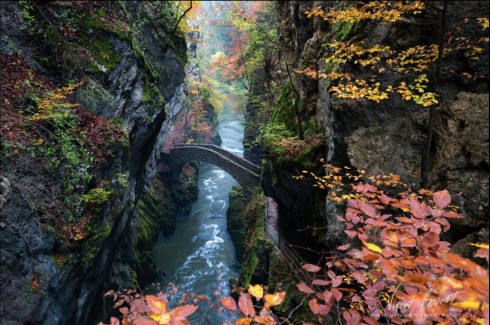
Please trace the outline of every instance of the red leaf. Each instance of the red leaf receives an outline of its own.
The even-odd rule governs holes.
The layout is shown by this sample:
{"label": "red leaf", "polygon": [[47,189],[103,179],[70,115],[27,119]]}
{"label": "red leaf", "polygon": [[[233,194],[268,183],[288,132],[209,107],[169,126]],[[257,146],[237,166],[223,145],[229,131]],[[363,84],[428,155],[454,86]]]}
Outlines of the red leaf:
{"label": "red leaf", "polygon": [[344,231],[348,236],[349,238],[353,238],[357,236],[357,231],[348,230],[344,230]]}
{"label": "red leaf", "polygon": [[194,305],[183,305],[178,307],[177,307],[170,312],[173,318],[180,317],[184,317],[184,318],[194,313],[198,308],[198,306]]}
{"label": "red leaf", "polygon": [[332,280],[332,287],[338,287],[341,283],[342,285],[342,276],[338,275],[340,276],[338,276],[333,279]]}
{"label": "red leaf", "polygon": [[383,227],[387,225],[387,222],[374,219],[367,219],[365,222],[366,224],[371,225],[377,227]]}
{"label": "red leaf", "polygon": [[361,297],[357,295],[355,295],[351,298],[351,302],[359,302],[361,301]]}
{"label": "red leaf", "polygon": [[122,313],[121,314],[125,315],[129,313],[129,309],[127,307],[123,307],[118,310]]}
{"label": "red leaf", "polygon": [[408,224],[413,224],[414,222],[411,218],[403,217],[398,217],[397,220],[403,223]]}
{"label": "red leaf", "polygon": [[420,242],[421,244],[422,245],[426,247],[434,247],[438,244],[440,240],[439,235],[433,232],[427,232],[422,238]]}
{"label": "red leaf", "polygon": [[356,272],[353,272],[353,276],[356,280],[359,283],[364,284],[365,280],[365,278],[362,272],[358,271],[354,271]]}
{"label": "red leaf", "polygon": [[312,283],[312,284],[317,285],[322,285],[322,286],[331,284],[331,281],[318,279],[315,279]]}
{"label": "red leaf", "polygon": [[247,293],[241,293],[238,302],[238,306],[244,315],[248,316],[253,316],[255,315],[255,311],[250,295]]}
{"label": "red leaf", "polygon": [[452,211],[444,211],[443,214],[443,216],[447,218],[451,218],[458,219],[463,218],[463,215]]}
{"label": "red leaf", "polygon": [[119,325],[120,323],[119,319],[115,317],[111,317],[110,320],[110,325]]}
{"label": "red leaf", "polygon": [[482,248],[477,250],[474,256],[475,257],[485,258],[487,261],[488,263],[489,259],[489,250],[487,249]]}
{"label": "red leaf", "polygon": [[358,203],[359,210],[360,208],[362,212],[368,216],[373,217],[373,218],[376,217],[376,210],[374,207],[367,203],[360,201]]}
{"label": "red leaf", "polygon": [[336,301],[340,301],[342,299],[343,295],[341,291],[335,288],[332,288],[331,291],[336,300]]}
{"label": "red leaf", "polygon": [[222,305],[226,308],[232,311],[236,311],[237,310],[237,306],[235,300],[230,296],[226,296],[228,297],[222,297],[220,300]]}
{"label": "red leaf", "polygon": [[318,300],[316,298],[309,300],[309,305],[311,310],[314,314],[325,315],[329,313],[331,308],[331,307],[326,305],[320,304],[318,304]]}
{"label": "red leaf", "polygon": [[321,268],[319,266],[311,264],[306,264],[302,266],[302,268],[309,272],[317,272],[321,270]]}
{"label": "red leaf", "polygon": [[422,219],[432,214],[431,208],[425,204],[425,202],[420,203],[417,199],[411,198],[409,200],[411,211],[414,217],[420,219]]}
{"label": "red leaf", "polygon": [[350,246],[350,244],[345,244],[347,245],[338,246],[337,249],[341,251],[347,250]]}
{"label": "red leaf", "polygon": [[443,190],[434,193],[433,198],[436,205],[439,209],[443,209],[448,206],[451,202],[451,197],[448,191],[447,190]]}
{"label": "red leaf", "polygon": [[381,194],[379,197],[380,201],[385,205],[391,204],[390,203],[392,200],[393,202],[393,199],[389,197],[389,196],[385,194]]}
{"label": "red leaf", "polygon": [[297,284],[297,287],[300,291],[309,294],[314,293],[316,292],[303,282],[299,282],[301,283]]}
{"label": "red leaf", "polygon": [[360,201],[353,199],[348,199],[347,202],[350,207],[354,208],[358,208],[358,202]]}
{"label": "red leaf", "polygon": [[320,297],[324,300],[326,305],[332,307],[336,300],[335,297],[330,291],[326,290],[318,297]]}
{"label": "red leaf", "polygon": [[340,216],[336,216],[336,217],[339,221],[344,222],[347,220],[345,219],[344,218]]}

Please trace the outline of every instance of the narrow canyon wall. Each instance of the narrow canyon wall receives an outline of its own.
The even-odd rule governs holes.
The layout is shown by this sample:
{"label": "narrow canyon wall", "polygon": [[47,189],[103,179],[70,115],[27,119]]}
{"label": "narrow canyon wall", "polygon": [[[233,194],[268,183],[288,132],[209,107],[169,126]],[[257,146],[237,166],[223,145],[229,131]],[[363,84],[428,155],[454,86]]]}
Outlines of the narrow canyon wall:
{"label": "narrow canyon wall", "polygon": [[[127,288],[135,284],[134,263],[135,234],[139,223],[134,210],[155,174],[161,147],[168,139],[172,130],[172,124],[183,109],[185,66],[187,61],[186,44],[182,35],[174,31],[175,18],[165,2],[140,2],[134,1],[115,3],[70,2],[46,2],[20,3],[11,1],[0,3],[2,27],[2,74],[10,73],[9,79],[2,80],[2,92],[6,94],[2,115],[7,116],[2,128],[2,209],[0,226],[1,270],[1,318],[3,324],[95,324],[101,320],[104,308],[103,293],[110,288]],[[35,159],[24,154],[33,142],[27,140],[25,147],[20,146],[13,134],[20,124],[32,120],[27,109],[36,110],[37,97],[44,96],[36,83],[19,96],[9,84],[17,85],[16,72],[23,71],[18,67],[25,69],[27,77],[20,75],[24,84],[37,79],[56,88],[64,87],[68,81],[83,82],[69,97],[70,102],[80,104],[73,128],[74,137],[101,130],[99,143],[111,142],[106,152],[90,160],[90,154],[97,146],[82,151],[88,155],[90,179],[76,184],[74,188],[59,191],[72,175],[55,185],[48,181],[64,171],[64,156],[59,170],[45,169],[43,164],[33,165],[22,170],[15,167]],[[61,215],[55,217],[49,208],[35,206],[39,197],[24,189],[31,185],[50,202],[58,202],[64,207],[68,196],[82,203],[73,216]],[[81,114],[86,114],[98,124],[81,125]],[[85,143],[66,142],[75,151]],[[62,230],[79,231],[78,237],[72,234],[64,237]],[[48,128],[43,143],[50,144],[51,132]],[[113,142],[110,133],[115,130],[122,135]],[[105,197],[82,196],[99,192]],[[82,219],[74,223],[69,218]],[[63,222],[71,226],[58,226]]]}

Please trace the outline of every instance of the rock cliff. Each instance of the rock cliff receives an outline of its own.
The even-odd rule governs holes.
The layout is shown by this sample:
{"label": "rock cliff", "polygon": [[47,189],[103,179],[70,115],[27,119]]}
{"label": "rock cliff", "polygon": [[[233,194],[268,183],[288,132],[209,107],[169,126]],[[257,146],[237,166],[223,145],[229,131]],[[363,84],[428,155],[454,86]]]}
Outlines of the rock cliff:
{"label": "rock cliff", "polygon": [[[134,263],[134,248],[139,221],[135,209],[155,174],[161,147],[166,143],[184,107],[185,85],[186,44],[182,35],[174,32],[176,17],[166,2],[1,2],[2,35],[2,115],[2,178],[0,235],[2,300],[0,316],[3,324],[95,324],[102,319],[104,309],[103,292],[108,289],[130,287],[135,284]],[[82,81],[73,87],[68,85]]]}

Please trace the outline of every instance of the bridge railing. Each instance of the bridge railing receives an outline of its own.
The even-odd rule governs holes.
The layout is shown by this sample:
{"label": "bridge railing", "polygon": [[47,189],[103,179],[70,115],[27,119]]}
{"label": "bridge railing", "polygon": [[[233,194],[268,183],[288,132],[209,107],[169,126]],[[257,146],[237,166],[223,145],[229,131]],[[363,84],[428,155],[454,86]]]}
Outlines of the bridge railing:
{"label": "bridge railing", "polygon": [[249,170],[260,176],[261,171],[261,167],[249,161],[242,157],[240,157],[218,146],[210,144],[175,144],[174,148],[184,147],[188,147],[205,148],[213,150],[233,161],[240,164]]}

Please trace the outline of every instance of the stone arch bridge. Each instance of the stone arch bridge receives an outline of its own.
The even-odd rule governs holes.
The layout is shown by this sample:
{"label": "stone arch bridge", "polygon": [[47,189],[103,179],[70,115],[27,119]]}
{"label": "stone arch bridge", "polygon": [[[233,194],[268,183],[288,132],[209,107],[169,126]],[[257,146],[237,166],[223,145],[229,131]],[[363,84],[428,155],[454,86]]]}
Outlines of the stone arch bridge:
{"label": "stone arch bridge", "polygon": [[228,172],[246,191],[260,184],[260,176],[261,168],[247,160],[241,157],[237,156],[218,146],[209,144],[176,144],[170,151],[165,160],[171,171],[180,171],[182,167],[186,162],[195,160],[210,163]]}

